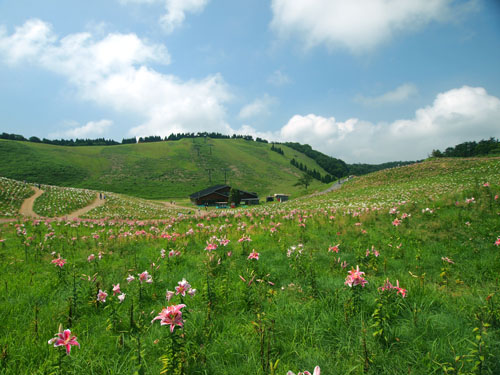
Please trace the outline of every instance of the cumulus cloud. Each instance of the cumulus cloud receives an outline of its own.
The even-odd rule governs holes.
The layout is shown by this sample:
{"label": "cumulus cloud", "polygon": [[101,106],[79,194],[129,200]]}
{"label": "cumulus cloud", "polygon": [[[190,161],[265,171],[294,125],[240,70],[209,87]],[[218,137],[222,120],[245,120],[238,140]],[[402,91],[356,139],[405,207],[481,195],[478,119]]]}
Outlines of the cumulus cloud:
{"label": "cumulus cloud", "polygon": [[119,0],[119,2],[125,5],[134,3],[137,4],[145,4],[164,3],[166,12],[165,14],[161,16],[159,21],[167,33],[172,33],[174,29],[182,25],[186,17],[186,13],[198,13],[202,11],[210,0]]}
{"label": "cumulus cloud", "polygon": [[160,22],[167,32],[172,32],[174,29],[182,24],[185,18],[185,14],[188,12],[193,13],[197,13],[202,11],[208,2],[210,0],[166,0],[166,7],[167,13],[161,17]]}
{"label": "cumulus cloud", "polygon": [[487,93],[484,88],[466,86],[438,94],[432,105],[417,110],[414,118],[395,121],[389,124],[379,123],[375,124],[370,122],[352,118],[342,122],[332,117],[324,117],[311,114],[304,116],[294,115],[281,130],[278,137],[282,140],[298,141],[309,144],[313,147],[325,153],[342,159],[348,162],[378,163],[397,160],[412,160],[425,158],[434,149],[442,149],[462,142],[500,136],[498,121],[500,117],[500,99]]}
{"label": "cumulus cloud", "polygon": [[100,136],[104,134],[109,127],[113,125],[113,121],[105,119],[98,121],[91,121],[86,124],[81,126],[77,123],[72,124],[72,128],[66,130],[62,132],[51,134],[51,137],[58,138],[56,137],[71,138],[95,138]]}
{"label": "cumulus cloud", "polygon": [[27,21],[24,25],[15,28],[15,33],[8,37],[5,28],[0,26],[0,53],[3,53],[8,63],[14,64],[20,60],[28,58],[34,58],[39,55],[40,51],[55,41],[55,37],[52,32],[50,25],[47,24],[37,19],[32,19]]}
{"label": "cumulus cloud", "polygon": [[73,86],[80,97],[104,107],[131,114],[143,119],[142,123],[131,129],[130,134],[135,136],[154,135],[168,135],[173,132],[210,131],[231,132],[225,120],[226,113],[224,103],[231,97],[226,84],[220,75],[209,76],[200,80],[183,81],[172,75],[162,74],[146,65],[152,63],[169,64],[170,58],[167,50],[164,46],[141,40],[136,34],[109,34],[100,40],[88,32],[68,35],[59,39],[54,33],[50,25],[40,20],[29,20],[9,36],[4,30],[0,32],[0,57],[13,64],[27,61],[65,77]]}
{"label": "cumulus cloud", "polygon": [[359,95],[355,100],[369,106],[376,106],[388,104],[392,104],[402,102],[407,100],[418,93],[417,87],[413,84],[409,83],[406,83],[393,90],[378,96],[368,97]]}
{"label": "cumulus cloud", "polygon": [[240,110],[239,115],[239,119],[246,119],[254,117],[269,115],[271,107],[276,104],[277,100],[276,98],[272,97],[267,94],[266,93],[263,97],[255,99],[254,101],[246,105]]}
{"label": "cumulus cloud", "polygon": [[280,70],[275,70],[268,78],[267,82],[275,86],[283,86],[288,84],[291,83],[291,79],[284,73]]}
{"label": "cumulus cloud", "polygon": [[[426,1],[404,0],[359,0],[355,1],[337,0],[272,0],[271,7],[273,15],[271,26],[281,37],[295,36],[302,40],[307,48],[323,44],[330,48],[343,47],[357,53],[372,49],[390,39],[397,33],[417,30],[434,21],[439,22],[452,19],[454,14],[472,8],[457,4],[456,0],[438,0]],[[469,5],[475,2],[470,0]]]}

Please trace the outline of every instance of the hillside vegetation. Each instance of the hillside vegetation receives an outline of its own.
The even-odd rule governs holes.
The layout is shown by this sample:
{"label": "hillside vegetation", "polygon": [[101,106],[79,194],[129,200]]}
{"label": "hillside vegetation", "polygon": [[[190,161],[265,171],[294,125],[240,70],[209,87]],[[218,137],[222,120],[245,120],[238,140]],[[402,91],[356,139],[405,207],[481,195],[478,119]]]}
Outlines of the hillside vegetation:
{"label": "hillside vegetation", "polygon": [[[498,273],[500,266],[500,230],[497,223],[500,211],[500,158],[480,159],[441,159],[389,170],[350,180],[339,190],[323,195],[244,209],[208,211],[205,216],[175,210],[157,220],[162,211],[142,200],[111,195],[107,204],[87,214],[94,219],[69,221],[39,220],[0,224],[0,363],[4,374],[122,374],[237,374],[282,375],[320,368],[322,374],[432,374],[495,375],[500,373],[500,289]],[[65,347],[50,339],[69,328],[74,339]],[[128,216],[145,220],[122,220]]]}
{"label": "hillside vegetation", "polygon": [[[282,146],[283,154],[272,152],[270,144],[239,139],[212,139],[194,138],[175,141],[104,146],[85,146],[77,147],[57,146],[40,143],[5,140],[0,139],[0,175],[8,178],[52,185],[67,186],[120,193],[144,198],[159,199],[183,197],[211,185],[226,183],[243,190],[258,192],[262,196],[275,193],[303,194],[302,188],[294,185],[303,172],[290,164],[290,159],[295,159],[310,170],[316,170],[322,175],[328,174],[315,161],[298,151]],[[327,185],[315,180],[308,190],[324,190]]]}

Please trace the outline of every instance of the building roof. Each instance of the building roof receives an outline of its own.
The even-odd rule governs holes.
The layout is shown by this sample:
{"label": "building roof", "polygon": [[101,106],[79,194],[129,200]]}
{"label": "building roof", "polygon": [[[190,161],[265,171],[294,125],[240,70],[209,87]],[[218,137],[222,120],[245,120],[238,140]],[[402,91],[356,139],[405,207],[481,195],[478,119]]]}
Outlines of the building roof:
{"label": "building roof", "polygon": [[213,186],[194,193],[190,195],[190,198],[193,199],[198,199],[202,197],[216,192],[224,188],[230,188],[230,186],[226,185],[215,185]]}

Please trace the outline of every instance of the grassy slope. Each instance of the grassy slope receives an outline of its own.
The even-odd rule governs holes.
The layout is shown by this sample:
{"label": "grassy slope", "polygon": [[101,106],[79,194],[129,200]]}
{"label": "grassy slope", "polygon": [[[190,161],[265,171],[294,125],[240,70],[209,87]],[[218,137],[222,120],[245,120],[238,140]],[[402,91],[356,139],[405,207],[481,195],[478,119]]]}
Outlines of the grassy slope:
{"label": "grassy slope", "polygon": [[[498,235],[499,200],[494,198],[500,191],[499,159],[457,159],[425,162],[416,166],[399,168],[352,180],[340,190],[326,196],[258,207],[251,211],[215,212],[209,221],[188,216],[151,224],[106,222],[65,225],[24,223],[30,247],[23,247],[12,225],[0,226],[0,270],[0,320],[0,351],[5,374],[57,372],[58,360],[68,374],[133,373],[138,370],[137,351],[141,353],[144,373],[161,373],[161,357],[170,347],[170,330],[150,321],[167,303],[163,295],[185,277],[200,292],[193,298],[185,296],[185,331],[176,328],[175,335],[184,334],[182,358],[186,358],[186,374],[265,374],[261,369],[261,346],[272,362],[280,360],[277,374],[310,370],[319,364],[323,374],[498,374],[500,370],[500,291],[498,281],[500,250],[494,243]],[[82,347],[73,349],[70,358],[46,343],[61,322],[68,329],[71,315],[71,332],[76,335]],[[344,286],[348,270],[358,264],[369,283],[364,288]],[[152,284],[126,283],[125,278],[148,269],[154,274]],[[215,236],[232,240],[228,247],[221,246],[208,257],[204,248]],[[382,293],[380,289],[386,278],[408,290],[404,299],[394,291]],[[183,254],[176,259],[160,258],[159,249],[177,249]],[[119,282],[126,298],[122,305],[111,294],[112,286]],[[52,250],[69,262],[61,270],[51,263]],[[93,305],[100,287],[110,293],[106,304]],[[240,276],[250,280],[253,272],[272,283],[243,283]],[[395,204],[403,199],[410,202],[398,205],[396,213],[371,208]],[[304,243],[303,255],[287,256],[287,250]],[[103,251],[103,259],[97,263],[87,261],[88,256]],[[252,248],[261,253],[258,261],[246,259]],[[181,235],[174,241],[159,237],[163,232]],[[409,214],[398,227],[391,223],[404,213]],[[252,237],[252,243],[237,243],[244,234]],[[98,283],[88,282],[82,275],[96,275]],[[267,328],[262,342],[256,324]],[[369,210],[352,210],[353,198],[358,197],[354,204]],[[327,250],[339,243],[338,254]],[[465,198],[475,197],[474,203],[466,203]],[[347,261],[348,267],[342,269],[340,261]],[[182,302],[177,295],[170,304]],[[131,311],[137,326],[130,324]],[[161,268],[149,268],[153,261]],[[191,227],[195,234],[184,235]],[[473,368],[479,359],[481,369]],[[377,258],[372,249],[381,252]]]}
{"label": "grassy slope", "polygon": [[[199,139],[184,139],[180,141],[111,146],[68,147],[22,142],[0,140],[0,159],[5,161],[0,167],[0,175],[15,179],[62,186],[68,186],[110,191],[129,194],[134,196],[157,199],[177,197],[183,197],[213,184],[224,183],[224,169],[228,169],[227,182],[243,190],[254,191],[262,195],[280,192],[300,194],[300,187],[293,187],[301,172],[289,164],[290,159],[294,157],[309,168],[325,173],[313,160],[298,152],[283,146],[284,156],[271,151],[269,144],[241,140]],[[325,185],[315,181],[309,189],[323,190]],[[207,169],[212,169],[212,183],[209,182]]]}

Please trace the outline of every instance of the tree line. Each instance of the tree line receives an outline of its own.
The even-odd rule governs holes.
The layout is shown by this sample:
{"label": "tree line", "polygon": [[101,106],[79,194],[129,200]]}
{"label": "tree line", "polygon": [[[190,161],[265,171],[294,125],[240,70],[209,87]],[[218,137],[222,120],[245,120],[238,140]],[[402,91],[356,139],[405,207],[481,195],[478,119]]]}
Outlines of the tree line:
{"label": "tree line", "polygon": [[438,149],[432,151],[431,156],[434,157],[468,157],[477,156],[496,155],[500,154],[500,141],[492,137],[487,140],[482,140],[478,142],[473,141],[471,142],[465,142],[457,145],[453,147],[447,147],[443,153]]}
{"label": "tree line", "polygon": [[[52,140],[45,138],[41,139],[35,136],[27,138],[18,134],[12,134],[4,132],[0,134],[0,139],[4,139],[18,141],[24,141],[36,143],[41,143],[64,146],[104,146],[124,144],[147,143],[152,142],[174,141],[186,138],[201,138],[224,139],[243,139],[249,141],[254,141],[251,135],[240,135],[234,134],[230,136],[215,132],[181,133],[174,134],[174,133],[164,137],[158,136],[154,136],[123,138],[121,142],[118,142],[114,140],[101,138],[93,139],[56,139]],[[255,142],[268,143],[267,140],[257,137]]]}
{"label": "tree line", "polygon": [[323,176],[315,169],[310,169],[305,165],[301,162],[297,162],[294,157],[290,160],[290,164],[294,166],[308,175],[315,179],[324,183],[328,183],[333,182],[335,178],[332,176],[327,174]]}
{"label": "tree line", "polygon": [[54,145],[69,146],[100,146],[117,145],[121,143],[110,139],[99,138],[95,139],[80,139],[78,138],[74,140],[72,139],[67,140],[65,139],[58,139],[52,140],[45,138],[41,139],[35,136],[27,138],[21,135],[15,134],[10,134],[4,132],[0,134],[0,139],[4,139],[18,141],[26,141],[36,143],[42,143]]}
{"label": "tree line", "polygon": [[344,161],[326,155],[318,151],[312,149],[311,145],[305,144],[303,145],[299,143],[293,142],[285,142],[283,144],[304,154],[312,159],[329,174],[337,178],[339,178],[349,175],[349,170],[348,166]]}

